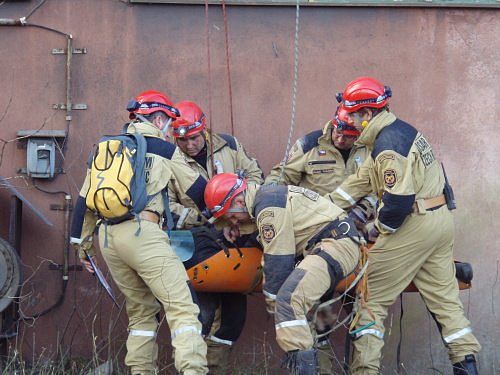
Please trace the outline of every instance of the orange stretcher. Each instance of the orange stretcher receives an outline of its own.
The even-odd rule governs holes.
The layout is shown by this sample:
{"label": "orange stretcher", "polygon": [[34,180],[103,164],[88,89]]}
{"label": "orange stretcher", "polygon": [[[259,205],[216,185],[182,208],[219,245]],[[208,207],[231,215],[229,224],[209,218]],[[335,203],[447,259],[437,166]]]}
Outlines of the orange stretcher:
{"label": "orange stretcher", "polygon": [[[262,252],[259,248],[229,248],[226,250],[221,250],[210,257],[193,266],[187,270],[188,275],[196,291],[203,292],[226,292],[243,293],[258,292],[262,291],[262,264],[261,266]],[[471,288],[472,271],[469,264],[455,261],[455,265],[457,269],[457,276],[460,290]],[[361,270],[359,268],[338,283],[336,290],[338,292],[344,292],[352,283]],[[418,290],[412,281],[403,292],[418,292]],[[463,277],[464,272],[462,272],[464,267],[469,267],[471,273],[470,277]]]}
{"label": "orange stretcher", "polygon": [[262,255],[262,250],[252,247],[250,248],[230,248],[218,252],[187,270],[188,275],[196,291],[203,292],[225,292],[244,293],[257,292],[262,290],[262,267],[261,263]]}

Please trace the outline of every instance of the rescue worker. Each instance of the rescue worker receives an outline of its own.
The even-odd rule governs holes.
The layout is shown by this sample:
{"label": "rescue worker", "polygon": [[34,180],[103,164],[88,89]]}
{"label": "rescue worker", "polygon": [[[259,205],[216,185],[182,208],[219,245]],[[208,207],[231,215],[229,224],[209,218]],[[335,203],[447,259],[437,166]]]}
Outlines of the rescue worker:
{"label": "rescue worker", "polygon": [[[174,155],[174,159],[183,159],[197,172],[208,180],[216,174],[226,172],[231,174],[242,170],[250,183],[263,184],[263,173],[257,161],[249,156],[241,144],[235,137],[225,134],[210,134],[206,128],[207,120],[202,110],[196,103],[188,101],[176,103],[176,107],[180,112],[180,117],[175,120],[172,125],[171,133],[178,147]],[[177,223],[177,229],[186,229],[207,223],[205,219],[194,207],[186,207],[179,203],[179,188],[172,184],[169,188],[169,197],[173,214],[178,215],[180,219]],[[211,156],[213,151],[213,160]]]}
{"label": "rescue worker", "polygon": [[[357,174],[351,176],[329,196],[334,203],[345,209],[355,204],[357,200],[372,191],[378,196],[379,202],[375,225],[380,235],[369,253],[368,281],[369,285],[369,298],[366,309],[361,309],[361,317],[358,323],[351,369],[352,374],[379,374],[381,352],[384,342],[384,323],[388,309],[411,281],[416,285],[428,309],[436,320],[453,366],[454,374],[477,374],[475,355],[480,351],[480,345],[472,333],[470,322],[466,319],[460,299],[453,258],[454,227],[451,211],[454,207],[454,200],[442,169],[435,157],[431,146],[424,136],[412,126],[397,118],[388,108],[388,102],[392,94],[390,88],[369,77],[360,77],[349,83],[337,99],[348,112],[353,124],[362,133],[357,141],[367,146],[371,154]],[[365,328],[372,320],[369,310],[375,315],[375,325]]]}
{"label": "rescue worker", "polygon": [[[367,148],[363,145],[356,142],[360,132],[349,123],[348,112],[338,107],[332,120],[327,123],[322,130],[316,130],[299,139],[291,149],[284,167],[282,162],[275,166],[265,180],[265,184],[271,184],[275,183],[301,186],[317,192],[324,195],[333,191],[350,175],[356,172],[369,155]],[[356,220],[357,227],[364,234],[367,239],[371,239],[369,234],[373,225],[372,221],[374,217],[376,204],[376,198],[370,194],[360,200],[350,212],[351,217]],[[332,372],[332,349],[327,336],[318,345],[318,354],[321,374],[328,374]],[[280,179],[282,167],[284,172]],[[329,327],[323,330],[328,331]]]}
{"label": "rescue worker", "polygon": [[[207,374],[206,345],[201,335],[201,324],[198,319],[199,308],[193,301],[188,278],[183,265],[170,246],[168,236],[161,228],[161,218],[166,204],[163,192],[174,176],[185,192],[196,202],[203,202],[203,192],[207,181],[183,164],[171,160],[176,147],[164,140],[164,134],[172,120],[178,116],[178,111],[166,95],[157,91],[150,90],[140,94],[128,107],[132,121],[127,130],[131,133],[138,132],[145,136],[147,143],[146,164],[146,190],[151,199],[138,217],[115,224],[99,225],[99,244],[104,258],[115,282],[125,297],[127,314],[129,318],[126,363],[133,375],[157,374],[156,363],[159,351],[155,340],[158,326],[156,315],[160,310],[159,302],[163,305],[171,332],[172,345],[175,351],[175,367],[181,374]],[[98,217],[86,207],[85,199],[89,186],[89,169],[75,209],[72,227],[72,241],[78,250],[81,261],[89,271],[94,272],[87,258],[87,253],[93,257],[95,252],[92,242],[92,237]]]}
{"label": "rescue worker", "polygon": [[[205,192],[205,200],[207,207],[215,219],[224,219],[236,226],[251,222],[257,226],[264,250],[263,265],[264,281],[263,290],[266,300],[268,311],[274,315],[277,341],[281,348],[287,352],[286,366],[293,374],[310,375],[318,372],[317,352],[315,348],[315,339],[311,331],[306,315],[325,293],[330,293],[335,290],[337,283],[354,270],[359,261],[359,235],[353,222],[344,211],[317,193],[303,187],[274,185],[254,186],[247,184],[247,180],[237,175],[224,173],[216,176],[208,183]],[[303,257],[305,258],[295,267],[296,262]]]}
{"label": "rescue worker", "polygon": [[316,130],[299,139],[294,145],[288,155],[281,181],[280,176],[283,162],[275,166],[265,180],[265,184],[277,183],[304,187],[317,192],[322,195],[332,192],[337,187],[350,175],[356,172],[369,155],[366,147],[356,142],[357,138],[360,134],[358,130],[349,125],[346,111],[337,110],[333,120],[329,121],[322,130]]}
{"label": "rescue worker", "polygon": [[[185,160],[191,167],[195,171],[208,180],[218,173],[227,172],[234,173],[239,170],[244,173],[250,183],[259,184],[263,183],[263,174],[256,160],[248,156],[243,147],[236,138],[225,134],[209,134],[206,128],[206,117],[202,110],[193,102],[185,101],[175,104],[181,115],[173,122],[171,132],[177,146],[174,158]],[[246,318],[247,295],[238,293],[198,293],[199,304],[202,314],[203,331],[208,346],[207,359],[210,374],[226,373],[229,369],[229,359],[231,348],[242,332]],[[194,205],[181,204],[178,199],[183,190],[173,183],[169,188],[169,197],[173,213],[179,216],[176,229],[190,228],[208,224],[205,219]],[[242,246],[250,238],[246,236],[236,241],[238,246]],[[212,229],[213,236],[223,238],[222,233]],[[243,233],[249,234],[253,231],[253,227],[246,231],[242,228]],[[211,154],[213,148],[215,169],[213,168]]]}

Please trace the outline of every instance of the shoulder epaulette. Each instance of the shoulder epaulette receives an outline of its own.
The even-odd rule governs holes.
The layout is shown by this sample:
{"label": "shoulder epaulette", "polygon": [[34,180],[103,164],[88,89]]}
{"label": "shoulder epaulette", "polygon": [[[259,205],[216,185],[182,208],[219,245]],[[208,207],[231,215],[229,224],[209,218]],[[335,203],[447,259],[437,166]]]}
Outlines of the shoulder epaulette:
{"label": "shoulder epaulette", "polygon": [[145,137],[147,142],[147,152],[155,154],[165,158],[171,160],[174,153],[177,147],[171,143],[156,137]]}
{"label": "shoulder epaulette", "polygon": [[376,138],[372,152],[372,158],[374,159],[382,152],[388,150],[394,151],[405,157],[408,155],[416,136],[418,132],[415,128],[402,120],[396,119],[396,121],[382,129]]}
{"label": "shoulder epaulette", "polygon": [[227,134],[223,134],[222,133],[218,134],[221,138],[225,140],[228,145],[232,150],[237,151],[237,146],[236,139],[232,136]]}
{"label": "shoulder epaulette", "polygon": [[319,145],[318,140],[322,135],[323,134],[322,130],[316,130],[300,138],[298,141],[302,147],[303,153],[306,153],[315,147]]}
{"label": "shoulder epaulette", "polygon": [[254,209],[253,211],[254,217],[257,217],[262,210],[269,207],[278,207],[283,208],[286,206],[288,191],[288,186],[282,185],[264,185],[257,191],[255,199]]}

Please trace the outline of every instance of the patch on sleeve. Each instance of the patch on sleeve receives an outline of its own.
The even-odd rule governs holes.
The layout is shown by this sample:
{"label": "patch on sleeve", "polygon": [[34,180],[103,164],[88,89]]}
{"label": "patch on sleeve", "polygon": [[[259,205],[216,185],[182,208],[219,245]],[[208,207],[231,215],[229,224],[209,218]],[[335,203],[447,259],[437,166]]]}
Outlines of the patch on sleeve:
{"label": "patch on sleeve", "polygon": [[259,223],[265,219],[265,218],[270,217],[274,217],[274,212],[272,211],[266,210],[268,211],[261,212],[258,217],[258,221]]}
{"label": "patch on sleeve", "polygon": [[378,162],[381,163],[386,160],[394,160],[395,158],[396,157],[392,154],[384,154],[378,158]]}
{"label": "patch on sleeve", "polygon": [[313,201],[317,201],[319,198],[319,194],[315,192],[308,189],[304,189],[304,196]]}
{"label": "patch on sleeve", "polygon": [[395,170],[393,169],[388,169],[384,171],[384,181],[385,185],[389,188],[391,188],[396,184],[397,180],[397,175]]}
{"label": "patch on sleeve", "polygon": [[259,229],[259,230],[262,240],[266,242],[266,243],[270,243],[274,238],[276,234],[275,230],[274,225],[270,224],[262,224]]}

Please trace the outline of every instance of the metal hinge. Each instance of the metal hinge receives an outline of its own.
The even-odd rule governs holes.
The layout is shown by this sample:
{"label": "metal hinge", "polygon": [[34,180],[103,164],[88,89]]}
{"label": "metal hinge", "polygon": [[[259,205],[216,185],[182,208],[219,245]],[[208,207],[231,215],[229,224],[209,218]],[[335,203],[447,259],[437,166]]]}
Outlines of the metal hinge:
{"label": "metal hinge", "polygon": [[[67,49],[61,48],[56,48],[52,49],[52,54],[55,55],[66,55],[67,53]],[[87,52],[86,48],[73,48],[72,50],[72,54],[86,54]]]}

